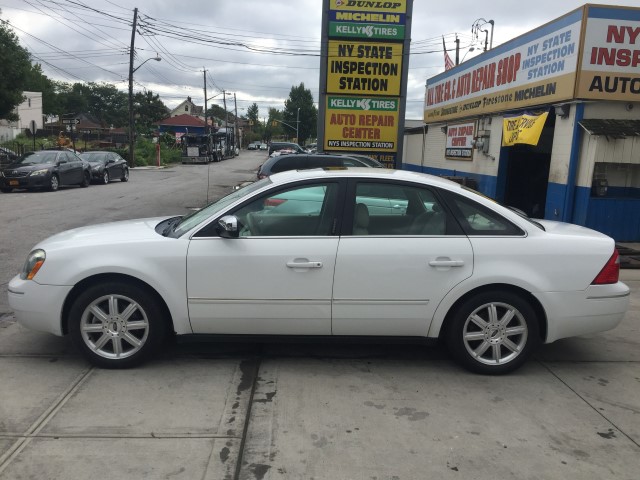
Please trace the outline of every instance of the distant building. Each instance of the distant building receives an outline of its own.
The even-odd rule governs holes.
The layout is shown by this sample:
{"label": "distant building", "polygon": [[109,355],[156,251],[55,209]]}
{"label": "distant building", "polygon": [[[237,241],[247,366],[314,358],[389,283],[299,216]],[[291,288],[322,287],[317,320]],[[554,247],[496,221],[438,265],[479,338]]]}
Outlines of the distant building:
{"label": "distant building", "polygon": [[42,92],[27,92],[23,92],[24,101],[14,109],[14,113],[18,115],[18,120],[14,122],[10,122],[5,120],[0,120],[0,142],[9,141],[15,139],[18,134],[23,133],[26,129],[30,128],[31,121],[35,121],[36,129],[43,128]]}
{"label": "distant building", "polygon": [[179,104],[175,109],[170,112],[170,117],[175,117],[183,115],[188,115],[199,118],[204,122],[205,118],[204,107],[195,105],[191,99],[191,97],[187,97],[187,99]]}

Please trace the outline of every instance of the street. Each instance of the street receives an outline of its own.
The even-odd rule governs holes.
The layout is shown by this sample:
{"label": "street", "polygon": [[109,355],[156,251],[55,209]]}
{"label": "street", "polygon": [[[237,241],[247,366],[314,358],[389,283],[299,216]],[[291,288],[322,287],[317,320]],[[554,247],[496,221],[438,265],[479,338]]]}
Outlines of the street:
{"label": "street", "polygon": [[636,479],[640,453],[640,300],[640,270],[623,270],[621,277],[632,288],[631,307],[622,324],[614,331],[559,341],[543,347],[523,368],[508,376],[488,377],[468,373],[452,362],[443,348],[418,345],[276,342],[205,342],[177,344],[141,368],[119,371],[95,369],[80,357],[69,340],[26,330],[15,323],[7,301],[7,282],[18,273],[32,245],[51,234],[84,225],[125,219],[186,213],[228,193],[234,185],[255,179],[255,171],[267,152],[243,151],[239,157],[208,165],[176,165],[166,169],[132,169],[129,183],[114,182],[105,186],[63,188],[57,192],[18,192],[0,195],[2,233],[0,261],[0,480],[33,479],[328,479],[550,479]]}

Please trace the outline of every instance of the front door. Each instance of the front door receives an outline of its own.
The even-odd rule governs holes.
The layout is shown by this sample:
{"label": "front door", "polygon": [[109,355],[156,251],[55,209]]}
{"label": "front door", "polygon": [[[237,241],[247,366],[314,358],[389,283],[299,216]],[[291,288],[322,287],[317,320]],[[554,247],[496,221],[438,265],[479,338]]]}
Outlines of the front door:
{"label": "front door", "polygon": [[336,208],[339,186],[336,181],[299,185],[261,196],[229,213],[237,217],[240,228],[240,238],[223,238],[215,236],[209,227],[192,238],[187,256],[187,282],[189,314],[194,333],[232,334],[329,335],[331,331],[331,296],[338,240],[336,233]]}
{"label": "front door", "polygon": [[[338,335],[426,336],[434,313],[441,299],[457,284],[471,276],[473,269],[473,252],[469,241],[433,191],[425,187],[407,183],[378,183],[358,181],[347,196],[353,207],[352,235],[343,235],[339,245],[334,283],[332,333]],[[385,210],[381,205],[392,206]]]}

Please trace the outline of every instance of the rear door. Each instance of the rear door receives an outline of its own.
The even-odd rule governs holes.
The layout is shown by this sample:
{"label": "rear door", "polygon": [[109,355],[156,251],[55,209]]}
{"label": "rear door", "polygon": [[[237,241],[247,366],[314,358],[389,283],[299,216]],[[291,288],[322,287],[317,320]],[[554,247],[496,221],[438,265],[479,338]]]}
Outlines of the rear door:
{"label": "rear door", "polygon": [[[350,184],[346,199],[347,210],[336,262],[333,296],[332,334],[342,335],[426,336],[435,310],[442,298],[457,284],[471,276],[473,269],[473,254],[470,242],[446,208],[436,192],[425,186],[402,182],[367,181],[354,179]],[[387,205],[391,208],[380,208]]]}

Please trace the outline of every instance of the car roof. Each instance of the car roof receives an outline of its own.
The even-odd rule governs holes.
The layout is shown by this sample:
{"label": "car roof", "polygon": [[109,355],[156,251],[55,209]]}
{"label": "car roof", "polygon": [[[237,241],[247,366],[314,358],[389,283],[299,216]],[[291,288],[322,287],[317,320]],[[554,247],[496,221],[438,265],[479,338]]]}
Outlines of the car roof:
{"label": "car roof", "polygon": [[399,170],[377,168],[357,167],[346,167],[337,169],[335,168],[324,169],[320,168],[300,170],[291,170],[273,174],[269,178],[275,184],[283,184],[298,180],[302,180],[324,178],[328,179],[349,177],[354,178],[360,178],[410,181],[444,187],[449,189],[454,188],[461,188],[460,184],[450,180],[428,174]]}

